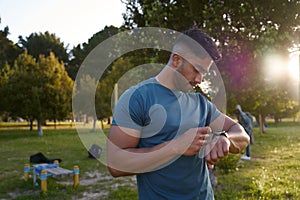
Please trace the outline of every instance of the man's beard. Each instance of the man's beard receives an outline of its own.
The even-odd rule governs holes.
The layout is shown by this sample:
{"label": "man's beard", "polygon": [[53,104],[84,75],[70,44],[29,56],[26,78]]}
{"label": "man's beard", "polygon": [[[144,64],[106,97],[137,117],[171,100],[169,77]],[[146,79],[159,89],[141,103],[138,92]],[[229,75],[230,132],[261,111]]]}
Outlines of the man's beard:
{"label": "man's beard", "polygon": [[182,65],[178,68],[179,69],[175,71],[175,75],[174,78],[175,76],[174,84],[177,89],[184,92],[188,92],[193,90],[193,88],[199,83],[194,82],[190,82],[184,77],[183,72],[184,63],[182,63]]}

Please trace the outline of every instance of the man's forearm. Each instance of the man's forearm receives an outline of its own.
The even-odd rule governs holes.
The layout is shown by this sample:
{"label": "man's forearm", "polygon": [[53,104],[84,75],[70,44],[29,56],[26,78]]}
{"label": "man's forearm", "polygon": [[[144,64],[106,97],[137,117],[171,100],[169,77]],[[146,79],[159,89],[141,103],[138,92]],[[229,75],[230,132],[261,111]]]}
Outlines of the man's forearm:
{"label": "man's forearm", "polygon": [[208,137],[209,127],[201,127],[191,128],[181,135],[171,140],[153,146],[148,148],[138,148],[139,138],[139,133],[131,129],[126,133],[128,130],[114,126],[111,130],[107,144],[107,160],[108,168],[113,176],[121,176],[149,172],[160,168],[172,162],[180,156],[183,155],[188,156],[192,156],[198,153],[201,147],[206,141],[205,139]]}
{"label": "man's forearm", "polygon": [[108,148],[107,159],[108,167],[110,171],[113,176],[122,176],[131,175],[148,172],[154,170],[178,157],[178,155],[175,149],[176,144],[176,140],[172,140],[155,146],[150,148],[133,148],[121,149],[109,141],[107,147]]}
{"label": "man's forearm", "polygon": [[213,131],[222,130],[224,130],[228,132],[228,138],[230,141],[229,152],[232,153],[239,153],[244,149],[246,148],[249,143],[250,139],[248,135],[242,126],[229,117],[223,114],[221,114],[218,118],[213,121],[210,125]]}
{"label": "man's forearm", "polygon": [[233,127],[232,125],[228,131],[228,135],[229,137],[228,139],[230,140],[230,144],[229,151],[232,153],[239,153],[244,149],[245,149],[250,142],[250,138],[241,125],[238,124],[234,124]]}

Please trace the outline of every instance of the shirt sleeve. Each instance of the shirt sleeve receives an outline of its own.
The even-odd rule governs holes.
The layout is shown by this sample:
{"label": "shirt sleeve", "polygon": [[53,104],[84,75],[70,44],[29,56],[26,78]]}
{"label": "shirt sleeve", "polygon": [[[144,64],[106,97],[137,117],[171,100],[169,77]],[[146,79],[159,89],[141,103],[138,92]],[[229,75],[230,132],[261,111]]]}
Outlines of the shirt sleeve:
{"label": "shirt sleeve", "polygon": [[217,108],[215,104],[214,104],[210,101],[205,98],[205,97],[201,97],[204,99],[207,110],[206,125],[207,126],[217,118],[221,113]]}
{"label": "shirt sleeve", "polygon": [[144,113],[145,113],[144,108],[143,99],[139,92],[133,88],[132,88],[128,90],[123,94],[122,94],[116,105],[114,109],[114,115],[112,123],[114,125],[121,126],[138,130],[141,130],[144,125],[145,121]]}

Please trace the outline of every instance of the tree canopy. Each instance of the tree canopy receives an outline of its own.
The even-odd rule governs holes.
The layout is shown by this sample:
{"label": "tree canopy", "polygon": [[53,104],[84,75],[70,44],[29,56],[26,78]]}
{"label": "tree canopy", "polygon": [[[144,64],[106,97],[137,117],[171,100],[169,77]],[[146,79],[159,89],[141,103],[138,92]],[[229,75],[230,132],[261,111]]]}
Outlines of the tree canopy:
{"label": "tree canopy", "polygon": [[12,115],[21,117],[30,121],[36,119],[38,122],[38,131],[39,135],[42,135],[41,123],[46,119],[62,119],[68,115],[70,111],[71,100],[72,94],[73,82],[67,74],[62,63],[57,60],[57,59],[52,52],[48,57],[40,56],[38,61],[30,55],[25,52],[25,53],[19,55],[14,64],[14,67],[9,69],[7,74],[8,78],[3,84],[0,90],[1,94],[7,97],[0,100],[4,106],[6,111],[10,112]]}
{"label": "tree canopy", "polygon": [[[5,26],[4,30],[0,30],[0,69],[4,67],[7,64],[12,65],[14,61],[17,57],[20,52],[21,54],[21,49],[10,40],[6,37],[9,35],[9,28]],[[1,22],[1,17],[0,19],[0,24]]]}
{"label": "tree canopy", "polygon": [[24,39],[21,35],[19,38],[19,43],[23,49],[27,49],[25,50],[36,59],[39,59],[40,54],[41,55],[48,57],[50,54],[52,51],[58,59],[58,60],[68,64],[69,58],[66,48],[68,47],[64,47],[64,43],[60,41],[60,40],[56,35],[52,33],[52,34],[47,31],[44,33],[33,33]]}
{"label": "tree canopy", "polygon": [[[288,49],[299,44],[300,4],[298,0],[241,1],[243,0],[228,1],[218,0],[214,1],[204,0],[189,0],[185,1],[171,0],[160,0],[156,1],[142,0],[123,0],[127,7],[127,11],[124,16],[125,22],[125,27],[130,28],[147,26],[168,28],[180,31],[196,26],[203,30],[213,37],[218,44],[223,56],[222,60],[218,65],[223,77],[227,92],[229,112],[232,112],[237,103],[244,105],[251,112],[258,113],[264,111],[263,115],[271,114],[276,115],[268,111],[267,107],[271,105],[273,100],[272,95],[285,96],[284,100],[290,105],[295,105],[287,92],[266,84],[264,74],[261,73],[261,69],[265,67],[263,64],[264,57],[269,54],[278,52],[282,54],[288,55]],[[246,101],[247,98],[237,98],[243,95],[251,97],[253,102]],[[295,109],[298,107],[289,106]]]}
{"label": "tree canopy", "polygon": [[[241,104],[244,109],[256,115],[260,114],[273,116],[275,119],[288,116],[293,116],[299,109],[299,103],[292,97],[287,78],[272,80],[267,71],[276,71],[279,64],[270,64],[266,67],[265,58],[271,55],[282,55],[286,57],[289,53],[288,49],[293,47],[299,50],[300,36],[300,18],[299,14],[300,4],[298,0],[270,0],[266,1],[254,0],[235,0],[231,1],[217,0],[188,0],[184,1],[174,0],[121,0],[126,6],[126,11],[123,15],[124,19],[124,26],[120,27],[108,26],[96,33],[85,43],[76,45],[69,53],[64,45],[56,35],[47,31],[43,33],[33,33],[24,38],[20,36],[17,45],[8,39],[9,31],[8,26],[0,31],[0,93],[8,97],[0,100],[0,112],[9,111],[11,115],[23,117],[27,119],[63,119],[70,110],[71,92],[73,83],[70,77],[75,80],[79,68],[92,50],[108,38],[122,31],[139,27],[156,27],[167,28],[178,31],[182,31],[195,26],[203,30],[213,37],[222,53],[223,59],[217,65],[224,81],[227,94],[228,112],[232,114],[236,104]],[[96,102],[97,118],[102,119],[111,116],[111,101],[114,85],[123,75],[134,77],[126,85],[135,79],[141,78],[137,71],[126,72],[137,66],[150,63],[166,63],[170,52],[154,49],[140,49],[120,56],[108,67],[99,82],[95,98]],[[89,88],[88,80],[95,80],[99,77],[82,77],[77,87]],[[287,62],[281,64],[284,70],[287,71]],[[288,74],[284,72],[280,75],[285,78]],[[122,46],[122,38],[119,45]]]}

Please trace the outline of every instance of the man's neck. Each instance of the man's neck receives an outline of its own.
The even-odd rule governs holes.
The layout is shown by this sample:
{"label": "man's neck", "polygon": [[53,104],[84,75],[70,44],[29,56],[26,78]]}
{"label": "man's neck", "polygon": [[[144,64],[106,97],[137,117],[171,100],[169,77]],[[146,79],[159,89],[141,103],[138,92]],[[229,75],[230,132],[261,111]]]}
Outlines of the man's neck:
{"label": "man's neck", "polygon": [[174,79],[174,69],[170,69],[170,67],[166,66],[165,67],[155,78],[158,83],[171,90],[176,90],[173,79]]}
{"label": "man's neck", "polygon": [[177,71],[173,68],[169,66],[165,66],[163,70],[155,77],[158,83],[169,89],[174,91],[191,92],[193,89],[182,75]]}

